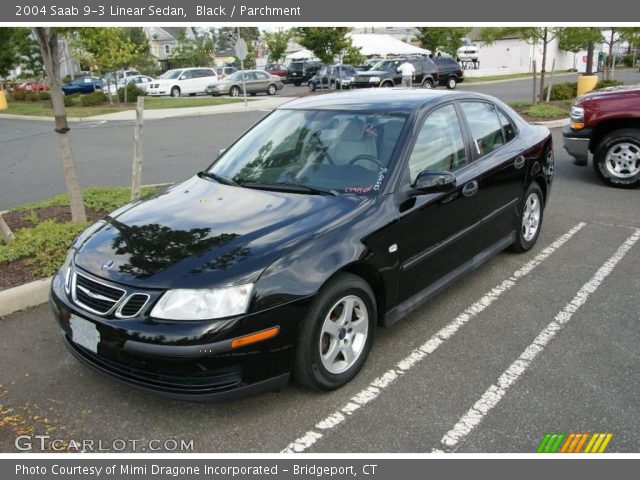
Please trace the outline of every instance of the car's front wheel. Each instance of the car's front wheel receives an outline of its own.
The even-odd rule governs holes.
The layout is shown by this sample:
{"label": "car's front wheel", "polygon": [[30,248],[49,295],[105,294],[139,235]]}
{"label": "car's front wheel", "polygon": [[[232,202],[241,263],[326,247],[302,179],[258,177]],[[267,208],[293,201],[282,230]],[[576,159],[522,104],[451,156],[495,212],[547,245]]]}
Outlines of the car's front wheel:
{"label": "car's front wheel", "polygon": [[241,92],[239,87],[235,86],[232,86],[229,92],[229,95],[232,97],[237,97],[239,96]]}
{"label": "car's front wheel", "polygon": [[339,388],[353,379],[362,367],[371,348],[377,315],[374,293],[366,282],[358,276],[346,273],[340,273],[322,288],[309,310],[299,332],[294,369],[294,377],[298,383],[313,389],[328,390]]}
{"label": "car's front wheel", "polygon": [[640,130],[634,129],[621,129],[605,136],[598,145],[594,153],[594,170],[601,181],[610,186],[622,188],[632,188],[640,185]]}
{"label": "car's front wheel", "polygon": [[539,185],[534,181],[530,185],[525,194],[519,209],[519,218],[515,241],[512,246],[512,250],[519,253],[525,252],[531,249],[535,244],[539,236],[543,219],[544,201],[542,191]]}
{"label": "car's front wheel", "polygon": [[176,87],[173,87],[170,92],[171,97],[179,97],[181,92],[180,93],[180,88]]}

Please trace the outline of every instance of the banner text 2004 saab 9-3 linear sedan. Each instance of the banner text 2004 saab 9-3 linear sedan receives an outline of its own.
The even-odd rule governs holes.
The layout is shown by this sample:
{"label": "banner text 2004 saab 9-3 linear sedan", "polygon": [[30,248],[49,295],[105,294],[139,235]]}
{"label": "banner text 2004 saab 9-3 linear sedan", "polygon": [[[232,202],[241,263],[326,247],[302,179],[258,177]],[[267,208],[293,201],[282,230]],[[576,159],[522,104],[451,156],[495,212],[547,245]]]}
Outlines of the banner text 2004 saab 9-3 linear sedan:
{"label": "banner text 2004 saab 9-3 linear sedan", "polygon": [[488,97],[465,93],[386,89],[324,95],[292,101],[273,111],[221,154],[209,168],[149,199],[127,205],[90,227],[76,239],[66,261],[52,282],[51,304],[69,350],[84,363],[127,384],[151,392],[189,400],[216,400],[283,388],[291,376],[304,385],[318,389],[334,389],[350,381],[362,367],[373,344],[375,329],[393,324],[455,280],[507,247],[519,252],[530,250],[537,240],[553,174],[552,140],[547,128],[527,124],[505,104]]}

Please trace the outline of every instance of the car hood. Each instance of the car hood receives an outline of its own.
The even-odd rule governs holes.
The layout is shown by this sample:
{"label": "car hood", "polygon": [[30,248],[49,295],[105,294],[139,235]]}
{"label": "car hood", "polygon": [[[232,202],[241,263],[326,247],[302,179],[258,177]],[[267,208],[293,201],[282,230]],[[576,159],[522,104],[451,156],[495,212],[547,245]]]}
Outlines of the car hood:
{"label": "car hood", "polygon": [[227,186],[196,176],[150,199],[133,203],[118,210],[80,236],[75,243],[75,265],[97,276],[121,283],[149,288],[208,288],[256,281],[264,269],[283,254],[313,234],[318,234],[364,201],[360,196],[327,196],[283,193]]}
{"label": "car hood", "polygon": [[589,92],[577,98],[577,103],[582,103],[586,101],[605,99],[610,99],[627,98],[631,96],[640,96],[640,85],[623,85],[619,86],[606,88]]}

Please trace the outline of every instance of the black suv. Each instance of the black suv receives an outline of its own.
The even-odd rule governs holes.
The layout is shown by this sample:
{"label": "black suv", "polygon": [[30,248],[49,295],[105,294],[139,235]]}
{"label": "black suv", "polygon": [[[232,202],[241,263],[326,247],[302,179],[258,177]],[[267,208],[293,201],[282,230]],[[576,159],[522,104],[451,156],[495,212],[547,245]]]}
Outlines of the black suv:
{"label": "black suv", "polygon": [[439,77],[438,70],[432,59],[420,57],[403,57],[399,58],[381,60],[372,66],[371,69],[365,72],[359,72],[354,78],[353,84],[355,88],[384,87],[392,87],[401,85],[402,77],[397,68],[407,60],[415,66],[415,73],[413,81],[414,85],[426,88],[432,88],[439,83]]}
{"label": "black suv", "polygon": [[455,89],[457,84],[464,81],[464,73],[459,63],[453,57],[437,57],[433,59],[439,73],[439,85],[445,86],[449,89]]}
{"label": "black suv", "polygon": [[288,70],[287,83],[292,83],[296,86],[299,86],[309,81],[324,65],[322,62],[316,61],[306,61],[302,62],[292,62],[287,66]]}

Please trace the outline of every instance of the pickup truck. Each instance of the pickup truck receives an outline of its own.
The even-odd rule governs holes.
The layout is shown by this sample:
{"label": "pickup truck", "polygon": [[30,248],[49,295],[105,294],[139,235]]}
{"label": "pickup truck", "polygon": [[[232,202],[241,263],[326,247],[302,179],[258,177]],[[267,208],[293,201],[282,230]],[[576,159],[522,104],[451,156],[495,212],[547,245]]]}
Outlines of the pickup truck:
{"label": "pickup truck", "polygon": [[564,146],[568,153],[574,157],[574,163],[579,166],[587,166],[590,152],[593,156],[593,167],[600,180],[609,186],[623,188],[632,188],[640,185],[640,85],[633,85],[600,90],[578,97],[572,106],[570,124],[563,130]]}

